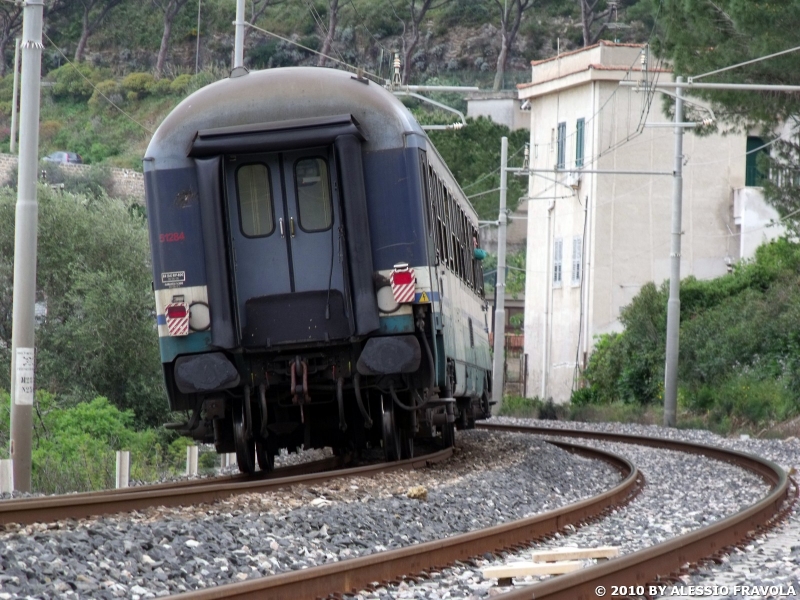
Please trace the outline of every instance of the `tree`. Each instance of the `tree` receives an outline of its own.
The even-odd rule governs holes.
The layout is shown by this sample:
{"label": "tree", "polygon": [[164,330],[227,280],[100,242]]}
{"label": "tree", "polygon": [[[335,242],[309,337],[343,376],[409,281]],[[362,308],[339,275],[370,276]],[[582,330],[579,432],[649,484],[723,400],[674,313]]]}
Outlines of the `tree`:
{"label": "tree", "polygon": [[[254,24],[261,18],[268,8],[282,4],[287,0],[252,0],[250,3],[250,8],[249,23]],[[245,27],[243,44],[246,46],[247,39],[251,31],[251,27]]]}
{"label": "tree", "polygon": [[[797,46],[797,29],[800,22],[800,2],[785,0],[665,0],[660,10],[656,53],[672,61],[676,74],[686,76],[699,75],[775,53]],[[720,121],[731,123],[743,131],[760,127],[766,140],[775,136],[777,130],[786,124],[795,125],[800,111],[800,95],[767,91],[692,91],[711,102]],[[799,147],[794,133],[792,139],[774,144],[771,159],[766,167],[774,173],[781,173],[782,177],[765,185],[765,195],[796,229],[800,223],[800,193],[797,162]],[[795,52],[709,76],[701,81],[711,82],[783,84],[797,84],[795,74],[800,64],[800,53]],[[653,0],[645,0],[650,2],[652,14],[658,14],[658,3]]]}
{"label": "tree", "polygon": [[[584,47],[595,44],[606,29],[609,21],[612,15],[612,6],[608,4],[602,9],[598,8],[601,0],[578,0],[581,10],[581,21]],[[600,23],[599,27],[592,33],[592,28],[596,23]]]}
{"label": "tree", "polygon": [[22,17],[23,9],[22,5],[14,5],[2,3],[0,6],[0,77],[5,77],[7,71],[6,52],[11,40],[19,33],[22,26]]}
{"label": "tree", "polygon": [[402,44],[402,72],[401,79],[403,84],[407,86],[413,65],[413,56],[421,36],[420,27],[423,20],[428,12],[441,7],[450,2],[451,0],[411,0],[407,7],[408,11],[402,15],[397,12],[392,3],[392,8],[396,18],[402,23],[403,31],[401,38]]}
{"label": "tree", "polygon": [[160,48],[158,54],[155,71],[156,77],[160,78],[165,64],[173,25],[176,17],[189,0],[152,0],[153,4],[163,12],[163,31]]}
{"label": "tree", "polygon": [[533,0],[493,0],[500,10],[501,36],[501,45],[496,66],[496,72],[493,87],[493,91],[499,91],[502,87],[506,65],[522,21],[523,13],[533,6]]}
{"label": "tree", "polygon": [[[56,192],[43,186],[39,191],[39,243],[37,261],[36,389],[48,391],[71,403],[90,400],[99,395],[106,396],[117,408],[134,410],[138,424],[161,425],[168,413],[163,387],[157,341],[155,334],[148,238],[144,220],[120,201],[100,196]],[[14,220],[16,194],[12,188],[4,187],[0,193],[0,337],[0,388],[8,389],[11,340],[11,299],[13,274]]]}
{"label": "tree", "polygon": [[74,56],[74,62],[81,62],[89,38],[110,12],[125,0],[79,0],[79,9],[82,13],[81,21],[82,25],[81,35]]}
{"label": "tree", "polygon": [[339,0],[328,0],[328,22],[327,31],[320,51],[320,55],[318,58],[318,66],[324,66],[326,60],[326,56],[329,54],[334,37],[338,21]]}

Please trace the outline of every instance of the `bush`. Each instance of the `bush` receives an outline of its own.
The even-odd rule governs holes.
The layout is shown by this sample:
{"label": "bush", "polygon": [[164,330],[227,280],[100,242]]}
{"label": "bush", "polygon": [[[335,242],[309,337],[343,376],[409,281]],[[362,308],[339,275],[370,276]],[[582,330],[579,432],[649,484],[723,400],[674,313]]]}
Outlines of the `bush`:
{"label": "bush", "polygon": [[170,92],[174,94],[184,94],[188,89],[192,79],[192,76],[188,74],[181,74],[174,79],[170,84]]}
{"label": "bush", "polygon": [[102,78],[102,74],[97,70],[86,64],[80,64],[76,65],[66,65],[52,71],[46,76],[55,83],[51,89],[53,95],[57,98],[61,98],[84,101],[90,98],[94,92],[93,84],[99,83]]}
{"label": "bush", "polygon": [[138,72],[129,74],[121,81],[121,89],[129,95],[133,93],[140,97],[150,92],[154,84],[154,79],[151,74]]}
{"label": "bush", "polygon": [[89,107],[96,111],[106,108],[110,108],[109,100],[117,105],[122,102],[121,90],[119,84],[114,80],[104,80],[96,85],[91,97],[88,102]]}
{"label": "bush", "polygon": [[131,454],[131,480],[154,481],[167,474],[179,474],[185,465],[185,448],[190,442],[185,437],[170,441],[168,432],[151,430],[136,431],[131,428],[135,417],[131,410],[121,411],[102,396],[70,407],[46,392],[37,392],[36,413],[39,417],[35,422],[32,480],[34,491],[46,493],[63,493],[113,488],[115,484],[116,450],[128,450]]}
{"label": "bush", "polygon": [[154,81],[148,90],[151,95],[158,96],[164,96],[169,94],[171,90],[172,81],[167,78],[163,78]]}

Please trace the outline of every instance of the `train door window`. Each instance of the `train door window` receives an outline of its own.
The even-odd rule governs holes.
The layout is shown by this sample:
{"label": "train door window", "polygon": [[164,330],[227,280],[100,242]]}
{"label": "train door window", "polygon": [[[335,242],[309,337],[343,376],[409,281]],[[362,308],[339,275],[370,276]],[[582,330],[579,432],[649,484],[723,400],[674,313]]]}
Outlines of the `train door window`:
{"label": "train door window", "polygon": [[323,231],[329,229],[332,223],[332,205],[327,162],[321,158],[304,158],[297,161],[295,165],[295,180],[300,227],[307,232]]}
{"label": "train door window", "polygon": [[236,172],[236,178],[241,232],[248,237],[262,237],[270,235],[274,229],[273,203],[269,170],[267,166],[259,163],[242,165]]}

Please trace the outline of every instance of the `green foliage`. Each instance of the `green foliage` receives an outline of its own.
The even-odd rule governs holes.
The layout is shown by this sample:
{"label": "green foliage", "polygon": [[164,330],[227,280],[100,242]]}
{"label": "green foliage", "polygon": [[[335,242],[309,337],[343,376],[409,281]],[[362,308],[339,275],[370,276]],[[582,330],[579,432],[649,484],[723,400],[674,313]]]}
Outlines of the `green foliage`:
{"label": "green foliage", "polygon": [[182,94],[186,92],[192,80],[192,76],[188,74],[181,74],[174,79],[170,84],[170,92],[174,94]]}
{"label": "green foliage", "polygon": [[122,90],[128,94],[133,94],[140,97],[147,93],[149,93],[153,86],[155,81],[152,75],[148,73],[131,73],[124,77],[121,83]]}
{"label": "green foliage", "polygon": [[121,411],[102,396],[73,406],[67,406],[48,393],[39,391],[37,395],[35,411],[32,483],[35,491],[46,493],[62,493],[113,488],[115,478],[115,451],[128,450],[131,454],[131,479],[151,481],[167,473],[174,474],[180,472],[185,456],[185,447],[190,442],[186,438],[170,439],[170,434],[163,430],[133,431],[134,416],[132,410]]}
{"label": "green foliage", "polygon": [[[46,316],[39,318],[36,336],[37,386],[73,404],[102,395],[122,410],[133,410],[137,425],[158,425],[166,421],[167,407],[162,386],[159,357],[155,332],[147,231],[142,219],[131,214],[124,203],[102,195],[98,197],[61,193],[42,187],[39,192],[39,232],[37,296],[46,306]],[[0,192],[0,360],[0,387],[8,388],[10,333],[15,194],[7,188]]]}
{"label": "green foliage", "polygon": [[[709,281],[698,281],[692,277],[682,282],[679,378],[679,399],[681,407],[696,414],[704,414],[724,430],[747,423],[762,424],[800,413],[800,332],[797,327],[800,317],[800,245],[781,239],[759,248],[753,260],[736,266],[731,274]],[[583,377],[587,386],[573,394],[572,403],[577,406],[616,403],[660,403],[663,396],[663,374],[668,283],[658,289],[650,282],[620,314],[625,329],[622,333],[599,336]]]}
{"label": "green foliage", "polygon": [[[522,150],[529,140],[529,132],[525,130],[512,131],[485,118],[480,117],[476,119],[467,119],[468,126],[460,130],[429,131],[429,136],[466,194],[474,196],[471,200],[481,219],[496,219],[499,211],[499,192],[495,191],[479,196],[475,195],[499,188],[499,177],[501,137],[509,137],[509,166],[521,166]],[[521,178],[508,177],[507,206],[512,212],[517,206],[520,198],[525,195],[527,182],[523,182]],[[415,114],[424,124],[430,118],[416,110]],[[445,122],[453,122],[453,115],[448,115]]]}
{"label": "green foliage", "polygon": [[74,100],[86,100],[90,98],[94,91],[93,84],[99,83],[103,79],[103,75],[101,71],[97,70],[86,64],[74,65],[66,65],[50,72],[47,77],[55,83],[51,89],[54,96],[58,98],[62,98]]}
{"label": "green foliage", "polygon": [[[673,63],[676,74],[687,76],[699,75],[776,53],[796,46],[797,26],[800,21],[800,3],[786,0],[721,0],[713,2],[702,0],[645,0],[654,21],[658,21],[656,51]],[[800,101],[797,94],[768,91],[751,91],[716,90],[692,92],[711,101],[718,118],[737,125],[741,131],[762,131],[768,137],[786,123],[795,122],[800,111]],[[772,175],[782,174],[782,185],[767,181],[765,195],[783,217],[787,217],[795,232],[800,228],[800,179],[797,167],[800,147],[796,139],[777,143],[773,148],[769,170]],[[795,74],[799,64],[798,54],[793,52],[710,76],[702,81],[732,83],[795,84]]]}
{"label": "green foliage", "polygon": [[104,80],[97,84],[88,102],[89,107],[95,111],[112,108],[109,101],[114,102],[121,103],[122,99],[120,84],[115,80]]}
{"label": "green foliage", "polygon": [[[506,292],[516,299],[525,291],[525,272],[526,250],[520,250],[506,255]],[[484,278],[487,294],[493,294],[496,282],[497,255],[489,255],[483,262]]]}
{"label": "green foliage", "polygon": [[148,92],[153,95],[162,96],[172,93],[171,88],[173,82],[168,78],[160,78],[162,79],[154,80],[148,88]]}

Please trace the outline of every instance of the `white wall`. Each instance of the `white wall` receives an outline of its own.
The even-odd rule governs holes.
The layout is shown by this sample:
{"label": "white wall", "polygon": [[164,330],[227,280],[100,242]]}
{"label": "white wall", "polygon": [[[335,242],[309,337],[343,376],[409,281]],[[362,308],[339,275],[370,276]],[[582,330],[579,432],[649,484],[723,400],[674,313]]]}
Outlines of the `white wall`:
{"label": "white wall", "polygon": [[[539,176],[531,177],[529,195],[557,196],[548,212],[548,201],[534,200],[529,203],[525,334],[525,350],[529,355],[529,395],[549,395],[559,402],[568,401],[573,384],[576,360],[582,365],[585,351],[590,351],[596,334],[621,330],[620,312],[649,280],[659,284],[669,276],[674,152],[673,128],[641,128],[640,119],[646,113],[649,124],[670,120],[662,111],[661,97],[654,98],[648,115],[645,96],[617,85],[625,70],[606,70],[593,66],[601,58],[613,65],[634,64],[638,49],[629,46],[608,48],[603,46],[585,51],[583,71],[575,53],[558,68],[554,61],[534,67],[534,86],[520,91],[531,100],[532,167],[553,169],[556,159],[557,122],[567,122],[566,169],[574,168],[576,119],[585,118],[585,169],[667,172],[671,175],[583,174],[576,193]],[[682,277],[693,275],[704,280],[727,273],[726,257],[738,258],[738,238],[733,218],[732,189],[744,185],[746,137],[739,135],[701,137],[689,132],[684,138]],[[584,219],[588,219],[584,244],[588,244],[582,297],[580,285],[571,284],[572,237],[584,235]],[[552,287],[554,238],[563,239],[563,271],[561,287]],[[568,180],[565,174],[543,174],[551,179]]]}

